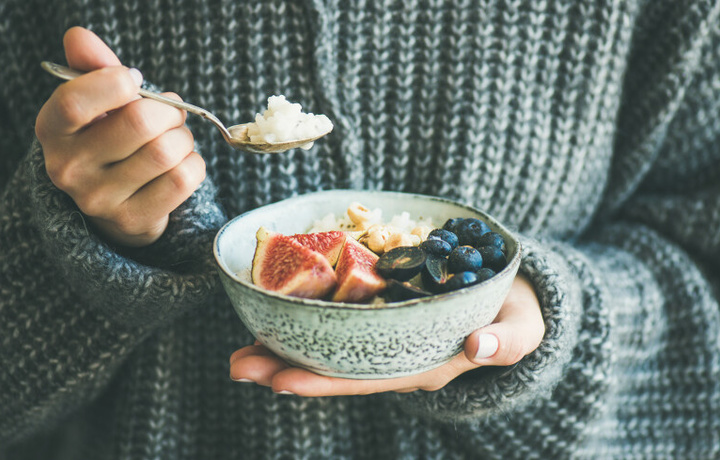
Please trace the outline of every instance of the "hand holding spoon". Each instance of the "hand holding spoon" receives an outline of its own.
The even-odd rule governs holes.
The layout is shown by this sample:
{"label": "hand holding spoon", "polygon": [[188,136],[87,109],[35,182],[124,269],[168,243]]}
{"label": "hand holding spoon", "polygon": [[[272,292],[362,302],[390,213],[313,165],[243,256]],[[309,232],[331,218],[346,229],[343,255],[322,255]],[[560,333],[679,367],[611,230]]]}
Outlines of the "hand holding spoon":
{"label": "hand holding spoon", "polygon": [[[312,137],[274,143],[264,142],[253,142],[248,135],[248,127],[254,123],[237,124],[228,128],[213,114],[207,110],[189,103],[178,101],[140,87],[138,94],[143,97],[155,100],[203,117],[215,125],[221,133],[226,142],[236,149],[247,152],[259,154],[272,153],[279,153],[311,143],[332,131],[332,126],[325,132],[319,133]],[[72,80],[84,73],[52,62],[44,61],[40,64],[43,69],[55,76],[65,80]]]}

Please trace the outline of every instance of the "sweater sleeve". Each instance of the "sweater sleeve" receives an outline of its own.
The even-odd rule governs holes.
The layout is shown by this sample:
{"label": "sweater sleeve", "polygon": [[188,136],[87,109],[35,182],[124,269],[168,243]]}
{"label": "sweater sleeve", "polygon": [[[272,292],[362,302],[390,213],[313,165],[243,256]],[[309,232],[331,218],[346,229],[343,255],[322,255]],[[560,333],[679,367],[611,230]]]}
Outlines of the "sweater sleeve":
{"label": "sweater sleeve", "polygon": [[[672,51],[661,52],[666,43],[653,40],[654,26],[639,27],[638,46],[626,79],[627,93],[620,115],[616,150],[603,208],[579,241],[522,237],[525,252],[520,270],[534,284],[546,323],[546,335],[540,347],[513,367],[481,370],[453,381],[439,392],[393,395],[408,411],[428,417],[453,421],[457,436],[468,441],[468,454],[486,452],[500,457],[563,458],[585,438],[597,443],[587,451],[610,459],[633,456],[618,446],[646,446],[633,452],[673,452],[689,458],[711,458],[713,450],[703,442],[716,438],[720,425],[720,314],[718,295],[720,264],[720,113],[720,37],[716,7],[710,12],[690,8],[685,14],[699,16],[693,27],[687,27],[689,19],[676,11],[678,24],[685,24],[673,37],[695,34]],[[631,433],[642,433],[638,439],[626,439]],[[642,77],[649,68],[654,77]]]}
{"label": "sweater sleeve", "polygon": [[94,397],[102,390],[121,363],[151,331],[202,305],[218,288],[210,247],[215,233],[224,220],[224,215],[215,203],[213,187],[208,179],[187,201],[171,214],[169,227],[159,241],[141,251],[123,253],[105,243],[89,230],[83,216],[69,197],[53,186],[46,175],[41,147],[36,142],[4,189],[0,209],[0,367],[0,443],[21,438],[72,411]]}

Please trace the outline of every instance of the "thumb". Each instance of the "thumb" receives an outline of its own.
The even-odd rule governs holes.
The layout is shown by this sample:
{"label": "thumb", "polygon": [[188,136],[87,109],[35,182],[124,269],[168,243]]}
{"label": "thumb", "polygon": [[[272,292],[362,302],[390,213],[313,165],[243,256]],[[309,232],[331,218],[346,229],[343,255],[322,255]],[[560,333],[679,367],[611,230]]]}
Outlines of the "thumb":
{"label": "thumb", "polygon": [[73,27],[66,32],[63,39],[64,48],[68,65],[72,68],[85,71],[93,70],[104,67],[122,65],[119,59],[114,53],[96,34],[82,27]]}
{"label": "thumb", "polygon": [[465,352],[468,359],[476,364],[484,366],[508,366],[516,363],[534,349],[524,335],[513,330],[509,326],[502,324],[495,324],[476,331],[467,338],[465,348]]}
{"label": "thumb", "polygon": [[538,347],[542,340],[545,333],[545,327],[538,300],[529,283],[519,276],[513,284],[512,289],[498,315],[495,322],[470,334],[465,343],[465,353],[467,358],[474,363],[483,366],[507,366],[515,364]]}

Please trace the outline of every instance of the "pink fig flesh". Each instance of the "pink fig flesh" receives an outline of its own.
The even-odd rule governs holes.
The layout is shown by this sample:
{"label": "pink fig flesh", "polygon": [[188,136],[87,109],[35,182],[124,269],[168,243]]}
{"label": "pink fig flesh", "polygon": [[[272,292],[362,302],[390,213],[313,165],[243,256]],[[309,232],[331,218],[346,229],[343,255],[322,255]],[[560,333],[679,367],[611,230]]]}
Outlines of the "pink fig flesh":
{"label": "pink fig flesh", "polygon": [[338,281],[338,285],[332,300],[338,302],[363,302],[371,298],[386,288],[386,281],[375,272],[375,265],[379,256],[351,237],[348,237],[342,249],[335,269]]}
{"label": "pink fig flesh", "polygon": [[310,249],[320,253],[327,258],[331,266],[335,266],[342,248],[345,242],[346,234],[340,231],[328,231],[306,234],[298,234],[290,236],[290,238]]}
{"label": "pink fig flesh", "polygon": [[292,296],[306,298],[321,298],[327,295],[335,288],[337,280],[334,270],[325,256],[304,246],[287,236],[260,228],[257,233],[257,245],[253,261],[252,272],[252,280],[255,285],[268,290]]}

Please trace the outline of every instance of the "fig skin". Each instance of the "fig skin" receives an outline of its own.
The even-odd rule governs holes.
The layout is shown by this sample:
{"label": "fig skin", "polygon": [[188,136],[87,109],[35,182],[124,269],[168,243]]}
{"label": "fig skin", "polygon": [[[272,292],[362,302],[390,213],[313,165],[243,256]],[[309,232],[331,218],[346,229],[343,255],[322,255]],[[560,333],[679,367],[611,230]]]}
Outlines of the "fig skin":
{"label": "fig skin", "polygon": [[256,234],[257,242],[252,268],[252,280],[255,285],[268,290],[295,297],[310,298],[323,298],[331,292],[337,284],[337,277],[332,267],[325,256],[304,246],[298,242],[287,236],[273,232],[261,227]]}
{"label": "fig skin", "polygon": [[335,271],[337,278],[337,288],[331,300],[337,302],[357,303],[365,301],[373,297],[386,288],[386,281],[376,273],[375,265],[379,257],[373,252],[353,238],[347,237],[339,257]]}

